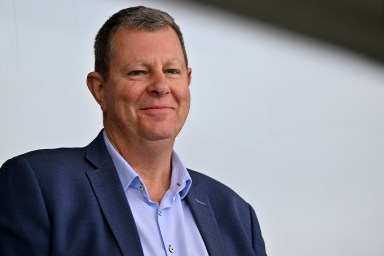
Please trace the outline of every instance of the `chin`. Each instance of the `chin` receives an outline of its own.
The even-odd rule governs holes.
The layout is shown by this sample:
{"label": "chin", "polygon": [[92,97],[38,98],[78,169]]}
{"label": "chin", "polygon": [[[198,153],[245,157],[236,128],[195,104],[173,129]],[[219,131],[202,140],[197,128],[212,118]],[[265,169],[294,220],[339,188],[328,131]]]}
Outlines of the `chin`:
{"label": "chin", "polygon": [[158,130],[154,127],[149,127],[148,129],[142,130],[142,137],[146,139],[147,140],[154,141],[161,140],[174,139],[175,135],[174,132],[169,130],[169,129],[165,131],[166,130]]}
{"label": "chin", "polygon": [[149,141],[164,141],[169,140],[173,141],[175,138],[175,136],[158,135],[150,135],[148,136],[149,135],[145,136],[145,139]]}
{"label": "chin", "polygon": [[174,140],[181,129],[181,126],[180,128],[176,127],[173,125],[167,124],[157,125],[152,123],[152,125],[150,125],[142,126],[141,135],[144,138],[151,141],[170,140]]}

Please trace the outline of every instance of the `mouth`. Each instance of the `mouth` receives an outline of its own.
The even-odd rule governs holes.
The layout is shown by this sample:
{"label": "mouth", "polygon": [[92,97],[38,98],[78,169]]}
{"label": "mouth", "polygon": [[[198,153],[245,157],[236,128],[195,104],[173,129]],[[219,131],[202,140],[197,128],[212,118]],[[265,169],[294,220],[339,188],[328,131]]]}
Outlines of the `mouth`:
{"label": "mouth", "polygon": [[142,110],[153,109],[172,109],[172,107],[164,105],[155,105],[151,106],[143,107]]}
{"label": "mouth", "polygon": [[169,113],[173,111],[174,109],[173,107],[169,106],[150,106],[142,108],[140,110],[149,115],[164,115]]}
{"label": "mouth", "polygon": [[163,105],[165,106],[161,106],[153,105],[154,106],[150,106],[141,108],[141,110],[172,110],[173,108],[174,107]]}

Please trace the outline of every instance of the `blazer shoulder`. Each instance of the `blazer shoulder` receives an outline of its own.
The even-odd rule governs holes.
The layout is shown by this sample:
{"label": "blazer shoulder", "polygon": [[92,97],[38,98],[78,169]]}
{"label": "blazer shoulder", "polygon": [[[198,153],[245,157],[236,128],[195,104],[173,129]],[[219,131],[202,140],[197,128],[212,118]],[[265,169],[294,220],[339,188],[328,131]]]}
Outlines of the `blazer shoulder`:
{"label": "blazer shoulder", "polygon": [[28,152],[14,157],[8,160],[1,166],[1,171],[10,170],[23,168],[24,170],[27,166],[32,169],[37,173],[41,172],[44,173],[48,170],[70,169],[69,167],[77,166],[81,166],[86,163],[85,158],[85,148],[57,148],[55,149],[41,149],[33,151]]}
{"label": "blazer shoulder", "polygon": [[[101,131],[97,137],[89,144],[83,147],[64,147],[48,149],[40,149],[28,152],[14,157],[5,162],[4,165],[8,165],[10,163],[14,163],[24,161],[28,162],[32,165],[41,166],[65,166],[78,165],[82,162],[84,162],[88,155],[95,158],[105,158],[106,154],[106,149],[104,143],[103,136]],[[87,156],[87,152],[89,153]]]}
{"label": "blazer shoulder", "polygon": [[41,149],[28,152],[14,157],[8,160],[9,161],[16,161],[20,159],[24,159],[30,162],[40,162],[44,161],[45,163],[50,162],[64,162],[68,160],[69,159],[80,158],[84,157],[84,150],[86,150],[82,147],[76,147],[72,148],[63,148],[45,149]]}
{"label": "blazer shoulder", "polygon": [[216,201],[221,199],[228,202],[229,199],[238,203],[243,204],[248,206],[248,204],[239,194],[229,187],[221,182],[209,176],[199,172],[189,169],[187,169],[192,179],[192,187],[197,190],[215,198]]}

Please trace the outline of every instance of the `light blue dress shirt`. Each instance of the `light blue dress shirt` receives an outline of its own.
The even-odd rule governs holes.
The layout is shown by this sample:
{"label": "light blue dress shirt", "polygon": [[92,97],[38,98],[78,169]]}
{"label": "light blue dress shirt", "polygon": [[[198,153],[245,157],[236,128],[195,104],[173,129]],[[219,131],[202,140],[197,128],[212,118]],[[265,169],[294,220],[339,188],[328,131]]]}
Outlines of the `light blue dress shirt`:
{"label": "light blue dress shirt", "polygon": [[205,245],[196,224],[189,207],[184,199],[190,188],[192,181],[188,172],[175,152],[172,153],[172,171],[170,187],[162,199],[160,205],[156,202],[151,201],[144,183],[140,177],[127,162],[116,150],[109,140],[104,130],[104,140],[107,148],[116,168],[135,220],[144,253],[147,256],[160,256],[158,255],[179,256],[201,256],[208,255]]}

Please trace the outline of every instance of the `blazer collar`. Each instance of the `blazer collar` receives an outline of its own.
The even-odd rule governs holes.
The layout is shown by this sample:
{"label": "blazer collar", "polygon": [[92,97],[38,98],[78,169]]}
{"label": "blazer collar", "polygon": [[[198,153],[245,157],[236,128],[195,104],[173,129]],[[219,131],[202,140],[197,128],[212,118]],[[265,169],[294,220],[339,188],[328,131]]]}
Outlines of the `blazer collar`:
{"label": "blazer collar", "polygon": [[86,157],[95,167],[95,169],[87,172],[87,175],[99,203],[99,204],[123,254],[124,255],[133,255],[144,256],[139,236],[132,213],[124,192],[115,167],[105,145],[101,131],[94,141],[89,144],[86,148]]}
{"label": "blazer collar", "polygon": [[223,256],[227,253],[223,250],[224,246],[220,235],[219,228],[214,215],[213,210],[208,197],[205,193],[201,192],[198,188],[199,184],[194,181],[192,176],[192,186],[189,191],[186,197],[187,202],[190,207],[201,235],[204,241],[209,255],[212,256]]}

